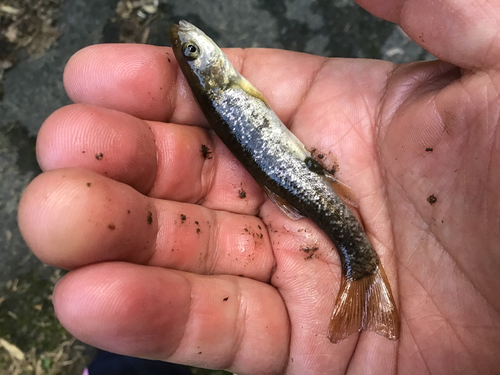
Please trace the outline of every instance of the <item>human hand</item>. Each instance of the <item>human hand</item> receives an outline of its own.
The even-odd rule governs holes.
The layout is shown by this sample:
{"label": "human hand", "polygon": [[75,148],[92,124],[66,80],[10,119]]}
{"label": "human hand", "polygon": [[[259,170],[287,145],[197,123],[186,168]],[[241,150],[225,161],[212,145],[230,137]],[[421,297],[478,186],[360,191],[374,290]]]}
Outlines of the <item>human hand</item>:
{"label": "human hand", "polygon": [[[340,264],[329,240],[307,220],[291,221],[263,196],[263,192],[207,128],[169,49],[136,45],[108,45],[87,47],[72,58],[65,71],[65,87],[76,104],[59,110],[46,120],[40,132],[36,151],[44,173],[28,186],[19,207],[19,225],[28,244],[42,261],[72,271],[61,280],[54,293],[54,305],[61,323],[79,339],[109,351],[246,373],[404,373],[493,373],[500,344],[500,308],[495,288],[499,281],[500,255],[495,249],[499,239],[497,193],[500,157],[498,151],[498,43],[492,30],[497,9],[455,5],[407,1],[402,8],[373,4],[365,7],[378,15],[400,23],[407,32],[434,54],[462,68],[444,62],[418,63],[399,66],[379,61],[331,59],[282,51],[258,50],[226,50],[236,67],[265,95],[274,111],[307,146],[324,155],[325,164],[339,163],[338,177],[355,191],[366,230],[382,261],[399,304],[402,321],[401,338],[395,343],[371,332],[361,332],[334,346],[326,336],[340,278]],[[211,149],[203,157],[202,144]],[[427,200],[432,194],[437,200],[432,205]]]}

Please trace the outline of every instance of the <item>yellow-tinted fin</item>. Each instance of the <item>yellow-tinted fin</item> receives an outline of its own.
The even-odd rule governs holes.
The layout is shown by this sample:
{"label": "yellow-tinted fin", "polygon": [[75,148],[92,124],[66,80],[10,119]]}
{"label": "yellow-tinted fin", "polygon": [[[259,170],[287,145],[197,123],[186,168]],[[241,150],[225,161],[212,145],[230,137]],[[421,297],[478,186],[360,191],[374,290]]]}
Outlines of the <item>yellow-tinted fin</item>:
{"label": "yellow-tinted fin", "polygon": [[289,204],[283,199],[264,186],[263,185],[263,189],[272,202],[285,214],[291,219],[294,220],[298,220],[304,217],[297,209]]}
{"label": "yellow-tinted fin", "polygon": [[255,88],[250,82],[240,75],[237,76],[239,77],[234,78],[231,83],[231,86],[236,86],[240,88],[247,93],[247,94],[263,101],[265,105],[269,108],[271,108],[270,107],[267,101],[261,92]]}
{"label": "yellow-tinted fin", "polygon": [[337,343],[346,338],[350,335],[361,330],[368,330],[373,331],[391,340],[396,340],[399,338],[400,326],[399,314],[386,276],[381,264],[379,264],[376,274],[357,280],[349,280],[343,274],[342,276],[340,288],[330,323],[329,328],[329,338],[332,343]]}
{"label": "yellow-tinted fin", "polygon": [[351,189],[346,185],[335,178],[332,174],[325,170],[324,174],[328,181],[329,181],[335,192],[343,201],[351,206],[355,207],[359,207],[359,205],[355,196]]}

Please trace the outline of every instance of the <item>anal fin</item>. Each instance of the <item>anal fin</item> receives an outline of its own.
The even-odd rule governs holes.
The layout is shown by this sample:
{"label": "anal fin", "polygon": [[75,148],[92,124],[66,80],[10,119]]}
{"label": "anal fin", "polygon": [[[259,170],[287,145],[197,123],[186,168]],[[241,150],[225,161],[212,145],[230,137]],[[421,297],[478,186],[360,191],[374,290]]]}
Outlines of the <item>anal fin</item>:
{"label": "anal fin", "polygon": [[381,264],[379,264],[376,274],[357,280],[349,280],[343,274],[342,276],[340,288],[329,326],[329,338],[332,343],[338,343],[352,334],[361,330],[368,330],[373,331],[391,340],[396,340],[399,338],[400,326],[400,320],[398,311],[386,276]]}
{"label": "anal fin", "polygon": [[325,177],[331,185],[335,192],[345,203],[349,205],[357,208],[359,206],[356,199],[354,194],[350,188],[350,187],[336,179],[332,174],[325,170]]}

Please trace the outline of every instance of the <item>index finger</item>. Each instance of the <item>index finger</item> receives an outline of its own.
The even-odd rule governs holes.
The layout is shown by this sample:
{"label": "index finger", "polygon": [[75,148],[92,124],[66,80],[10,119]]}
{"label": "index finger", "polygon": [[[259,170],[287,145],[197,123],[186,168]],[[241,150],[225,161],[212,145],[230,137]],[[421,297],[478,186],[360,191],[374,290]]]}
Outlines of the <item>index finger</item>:
{"label": "index finger", "polygon": [[[177,123],[191,125],[205,125],[206,121],[201,113],[181,72],[170,48],[132,44],[107,44],[89,46],[79,51],[69,60],[64,73],[64,84],[69,97],[76,103],[85,103],[121,111],[142,119]],[[311,75],[321,67],[326,58],[278,50],[254,49],[248,50],[230,49],[225,51],[235,67],[263,93],[277,114],[286,122],[292,115],[305,96],[311,83]]]}

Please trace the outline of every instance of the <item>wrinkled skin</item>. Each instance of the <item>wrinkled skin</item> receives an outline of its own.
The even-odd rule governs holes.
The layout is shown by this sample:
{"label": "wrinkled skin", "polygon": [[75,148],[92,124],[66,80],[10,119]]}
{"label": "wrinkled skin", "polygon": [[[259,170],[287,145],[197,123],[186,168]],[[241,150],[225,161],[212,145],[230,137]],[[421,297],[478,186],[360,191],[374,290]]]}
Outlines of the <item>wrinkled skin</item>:
{"label": "wrinkled skin", "polygon": [[[396,1],[357,1],[374,14],[398,23],[413,39],[444,61],[397,66],[383,61],[333,59],[275,50],[226,50],[233,63],[266,97],[281,119],[309,147],[319,149],[326,165],[339,164],[338,177],[355,192],[359,213],[386,270],[400,308],[402,323],[401,337],[396,343],[371,332],[355,334],[335,346],[325,337],[341,274],[338,259],[326,237],[307,220],[291,221],[272,204],[216,137],[211,134],[168,48],[136,45],[103,45],[84,48],[69,61],[64,76],[65,89],[76,104],[58,110],[47,119],[40,131],[36,152],[44,172],[28,186],[19,207],[19,225],[28,244],[43,262],[71,270],[58,284],[53,295],[56,312],[63,325],[79,339],[101,348],[127,354],[215,368],[227,368],[240,374],[286,373],[291,374],[410,374],[490,374],[497,370],[500,341],[500,298],[499,206],[500,167],[499,130],[500,47],[498,23],[500,10],[498,3],[418,0]],[[210,147],[212,158],[202,158],[201,144]],[[319,248],[309,260],[303,248]],[[427,201],[431,194],[437,199],[433,205]]]}

